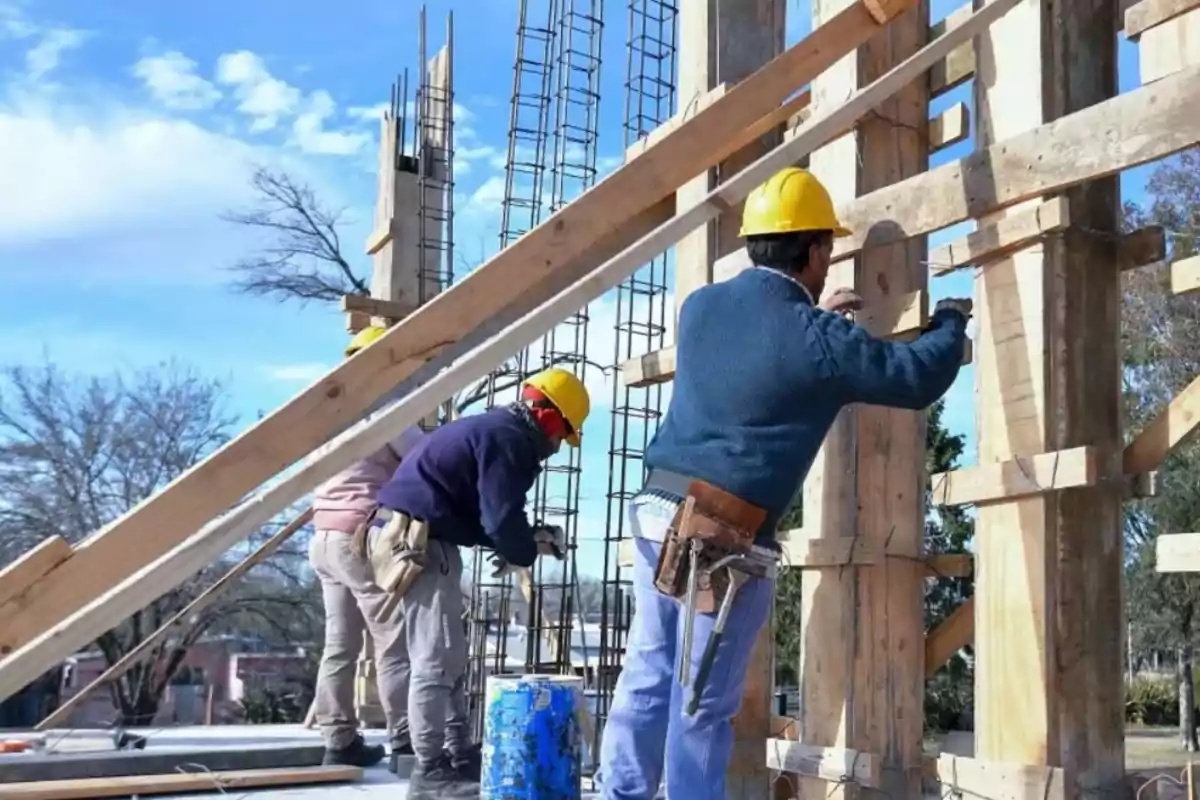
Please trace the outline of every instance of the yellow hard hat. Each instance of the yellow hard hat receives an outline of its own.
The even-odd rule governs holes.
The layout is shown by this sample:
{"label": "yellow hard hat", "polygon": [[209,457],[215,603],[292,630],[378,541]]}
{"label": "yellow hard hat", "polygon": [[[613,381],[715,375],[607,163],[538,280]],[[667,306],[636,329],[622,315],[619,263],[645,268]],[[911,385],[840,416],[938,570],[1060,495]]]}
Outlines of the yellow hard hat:
{"label": "yellow hard hat", "polygon": [[849,236],[851,232],[840,224],[828,191],[811,172],[790,166],[778,172],[751,192],[744,204],[742,226],[739,236],[744,237],[755,235],[774,234],[830,229],[835,237]]}
{"label": "yellow hard hat", "polygon": [[537,389],[552,402],[572,428],[571,434],[565,438],[567,443],[575,447],[579,447],[583,425],[590,411],[590,396],[582,381],[570,371],[555,367],[551,367],[529,377],[522,384],[522,388],[528,386]]}
{"label": "yellow hard hat", "polygon": [[352,339],[345,349],[345,354],[348,358],[363,348],[380,338],[386,332],[385,328],[377,326],[370,326],[359,331]]}

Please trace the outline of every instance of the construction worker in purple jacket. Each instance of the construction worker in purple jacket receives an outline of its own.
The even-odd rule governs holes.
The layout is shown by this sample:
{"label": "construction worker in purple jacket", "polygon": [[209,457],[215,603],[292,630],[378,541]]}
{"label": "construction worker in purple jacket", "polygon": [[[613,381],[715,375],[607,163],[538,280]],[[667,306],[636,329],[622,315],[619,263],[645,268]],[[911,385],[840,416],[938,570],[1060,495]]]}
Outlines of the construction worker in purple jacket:
{"label": "construction worker in purple jacket", "polygon": [[[941,300],[920,337],[910,343],[876,339],[843,315],[863,304],[854,291],[842,289],[820,302],[836,238],[851,234],[838,220],[827,190],[807,171],[790,167],[773,176],[746,199],[741,233],[754,266],[728,281],[705,286],[688,296],[678,313],[674,390],[662,426],[646,452],[647,480],[630,504],[631,531],[636,538],[633,615],[622,669],[602,739],[599,778],[605,800],[652,800],[665,776],[667,798],[685,800],[723,799],[733,739],[731,721],[739,708],[752,648],[770,613],[776,555],[775,526],[794,498],[838,412],[848,404],[863,403],[916,410],[928,407],[949,389],[962,363],[970,300]],[[712,678],[699,689],[681,676],[696,684],[717,616],[710,610],[691,617],[691,650],[680,652],[688,631],[679,596],[663,592],[664,562],[669,560],[701,491],[718,492],[757,512],[757,526],[746,530],[744,563],[762,568],[762,576],[749,575],[731,597],[726,623],[707,667]]]}
{"label": "construction worker in purple jacket", "polygon": [[459,548],[479,546],[493,551],[497,574],[532,566],[541,554],[565,559],[566,549],[561,527],[531,524],[525,513],[526,498],[542,469],[542,462],[558,451],[563,442],[579,447],[582,428],[590,409],[589,395],[581,381],[569,371],[552,367],[523,381],[518,402],[448,423],[427,434],[406,456],[377,497],[382,510],[372,524],[389,525],[398,517],[421,533],[408,539],[423,543],[422,568],[400,596],[411,668],[408,713],[410,735],[417,762],[410,779],[409,798],[479,797],[479,767],[452,755],[461,750],[461,743],[445,741],[446,733],[465,732],[466,710],[454,689],[467,670],[467,644],[460,620],[463,606],[461,587],[463,564]]}

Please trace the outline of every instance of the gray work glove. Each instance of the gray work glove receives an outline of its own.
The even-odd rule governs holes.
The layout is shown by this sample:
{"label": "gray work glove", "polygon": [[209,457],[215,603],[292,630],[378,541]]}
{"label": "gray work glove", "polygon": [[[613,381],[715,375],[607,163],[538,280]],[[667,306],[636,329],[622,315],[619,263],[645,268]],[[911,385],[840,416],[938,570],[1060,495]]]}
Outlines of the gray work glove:
{"label": "gray work glove", "polygon": [[533,529],[535,543],[537,544],[539,555],[550,555],[561,561],[565,559],[567,552],[564,529],[558,526],[548,525],[535,525]]}
{"label": "gray work glove", "polygon": [[973,301],[968,298],[944,298],[936,304],[934,313],[944,310],[951,310],[962,314],[964,318],[970,320],[973,308]]}

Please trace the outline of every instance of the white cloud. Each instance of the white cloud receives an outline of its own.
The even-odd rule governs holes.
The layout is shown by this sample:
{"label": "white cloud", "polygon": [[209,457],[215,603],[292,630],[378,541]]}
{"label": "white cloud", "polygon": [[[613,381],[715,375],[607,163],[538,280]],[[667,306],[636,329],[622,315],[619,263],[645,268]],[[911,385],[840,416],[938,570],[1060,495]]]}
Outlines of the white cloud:
{"label": "white cloud", "polygon": [[251,131],[261,132],[273,129],[282,117],[291,115],[299,105],[301,98],[301,91],[279,79],[272,76],[259,56],[251,51],[243,50],[221,55],[218,60],[216,77],[219,83],[235,87],[235,93],[239,99],[239,110],[253,118]]}
{"label": "white cloud", "polygon": [[327,91],[319,90],[312,93],[308,99],[305,110],[297,116],[293,124],[293,139],[298,147],[308,153],[327,155],[351,155],[360,151],[371,141],[371,137],[366,133],[325,130],[324,121],[334,114],[336,105]]}
{"label": "white cloud", "polygon": [[346,109],[346,113],[349,117],[366,121],[378,123],[390,106],[386,101],[369,106],[353,106]]}
{"label": "white cloud", "polygon": [[311,383],[322,377],[330,371],[331,366],[326,363],[305,363],[274,366],[265,368],[264,373],[270,380],[284,382]]}
{"label": "white cloud", "polygon": [[87,35],[82,31],[62,28],[48,30],[43,33],[39,42],[26,53],[26,64],[29,77],[35,80],[43,76],[56,68],[63,53],[81,46]]}
{"label": "white cloud", "polygon": [[145,57],[139,60],[132,69],[135,76],[141,79],[154,98],[168,108],[184,110],[199,110],[209,108],[221,98],[221,93],[213,84],[196,73],[196,62],[177,51],[169,51],[160,56]]}

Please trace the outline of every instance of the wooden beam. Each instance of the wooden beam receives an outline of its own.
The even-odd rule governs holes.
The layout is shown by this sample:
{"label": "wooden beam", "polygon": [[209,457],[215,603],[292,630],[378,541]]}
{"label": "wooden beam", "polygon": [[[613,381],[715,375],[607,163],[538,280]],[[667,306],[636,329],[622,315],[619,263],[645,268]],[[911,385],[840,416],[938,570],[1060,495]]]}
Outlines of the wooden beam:
{"label": "wooden beam", "polygon": [[974,555],[968,553],[933,554],[925,559],[927,563],[926,577],[935,578],[962,578],[974,576]]}
{"label": "wooden beam", "polygon": [[1095,448],[1085,446],[1068,450],[1029,456],[1020,456],[1001,462],[996,462],[931,475],[933,502],[938,505],[980,504],[1007,500],[1069,488],[1095,485],[1099,478],[1099,458]]}
{"label": "wooden beam", "polygon": [[[689,98],[681,98],[682,110],[625,149],[625,163],[629,163],[643,153],[651,146],[657,143],[678,129],[688,119],[711,105],[717,100],[724,97],[730,87],[729,83],[721,83],[709,90]],[[803,93],[805,97],[804,105],[807,105],[807,93]]]}
{"label": "wooden beam", "polygon": [[1165,230],[1160,226],[1147,226],[1122,235],[1118,243],[1118,266],[1123,271],[1142,267],[1162,262],[1167,258]]}
{"label": "wooden beam", "polygon": [[1127,8],[1124,15],[1124,31],[1127,38],[1136,42],[1144,31],[1171,21],[1189,11],[1200,8],[1200,0],[1142,0]]}
{"label": "wooden beam", "polygon": [[[9,650],[21,647],[175,546],[212,517],[353,422],[373,403],[419,370],[432,374],[431,358],[447,364],[452,351],[478,344],[498,314],[529,311],[564,290],[563,276],[603,262],[592,253],[598,242],[620,237],[640,214],[654,209],[690,177],[730,155],[730,142],[735,142],[796,89],[882,29],[864,5],[853,6],[729,91],[631,164],[617,170],[390,331],[180,477],[162,491],[96,533],[71,558],[18,599],[0,608],[0,646]],[[642,238],[655,254],[710,217],[739,194],[743,198],[763,171],[747,170],[721,191],[660,229],[656,236]],[[828,117],[817,133],[856,118],[897,88],[894,81],[866,97],[855,97],[841,114]],[[812,137],[800,137],[791,152],[764,161],[772,168],[808,147]],[[898,14],[915,0],[888,0],[887,11]],[[352,463],[338,457],[327,462],[331,475]],[[422,415],[445,398],[434,400]]]}
{"label": "wooden beam", "polygon": [[924,661],[926,678],[930,678],[948,661],[957,653],[972,642],[975,628],[975,600],[973,596],[966,600],[953,611],[935,628],[926,635]]}
{"label": "wooden beam", "polygon": [[1161,466],[1170,452],[1194,432],[1200,421],[1200,376],[1180,392],[1125,448],[1123,454],[1123,470],[1126,475],[1151,471]]}
{"label": "wooden beam", "polygon": [[1172,292],[1176,294],[1185,294],[1200,291],[1200,254],[1172,263],[1171,268],[1171,284]]}
{"label": "wooden beam", "polygon": [[943,797],[985,797],[997,800],[1024,800],[1032,798],[1039,800],[1067,800],[1065,769],[1055,767],[986,761],[941,753],[933,763],[933,777],[940,785],[937,794]]}
{"label": "wooden beam", "polygon": [[394,240],[399,235],[401,228],[399,222],[394,219],[388,219],[374,231],[368,238],[365,248],[366,254],[373,256]]}
{"label": "wooden beam", "polygon": [[192,792],[217,792],[224,794],[231,790],[270,787],[298,786],[350,782],[363,778],[363,768],[346,766],[307,767],[151,775],[7,783],[3,785],[4,800],[98,800],[102,798],[121,798]]}
{"label": "wooden beam", "polygon": [[1155,539],[1156,561],[1156,571],[1160,573],[1191,573],[1200,572],[1200,533],[1175,533],[1173,534],[1161,534]]}
{"label": "wooden beam", "polygon": [[1140,79],[1144,86],[1167,76],[1200,64],[1200,8],[1193,8],[1143,31],[1139,36],[1138,49]]}
{"label": "wooden beam", "polygon": [[35,730],[42,731],[58,727],[67,721],[74,710],[97,688],[117,680],[142,661],[180,626],[214,603],[243,576],[271,556],[298,531],[312,520],[313,509],[309,507],[261,544],[258,548],[202,592],[183,608],[90,683],[64,702],[53,712],[35,726]]}
{"label": "wooden beam", "polygon": [[[1200,116],[1193,111],[1200,106],[1200,69],[1192,68],[1151,84],[1096,104],[991,145],[978,152],[839,205],[839,217],[854,235],[836,241],[834,259],[850,258],[869,243],[870,247],[883,246],[997,212],[1024,201],[1053,193],[1165,157],[1200,142]],[[717,275],[730,276],[750,266],[744,248],[720,260],[714,268]],[[912,197],[929,198],[929,202],[912,203]],[[1028,169],[1030,163],[1038,163],[1038,169]]]}
{"label": "wooden beam", "polygon": [[986,225],[958,240],[953,241],[930,251],[929,260],[932,273],[941,276],[968,266],[977,266],[1002,257],[1031,244],[1049,232],[1064,230],[1070,223],[1069,206],[1065,197],[1057,197],[1034,207],[1010,215],[991,224]]}
{"label": "wooden beam", "polygon": [[968,107],[963,103],[956,103],[945,111],[930,120],[928,133],[929,145],[929,150],[931,154],[965,141],[970,136],[970,117]]}
{"label": "wooden beam", "polygon": [[397,321],[405,318],[415,311],[416,306],[407,302],[357,295],[343,295],[341,302],[342,311],[350,313],[359,313],[374,317],[380,317]]}
{"label": "wooden beam", "polygon": [[766,767],[771,770],[788,773],[832,783],[851,782],[866,788],[877,788],[881,786],[882,763],[876,755],[843,748],[807,745],[787,738],[773,738],[766,741]]}
{"label": "wooden beam", "polygon": [[0,605],[21,594],[72,555],[72,547],[60,536],[55,535],[46,538],[0,570]]}
{"label": "wooden beam", "polygon": [[[975,69],[975,50],[972,42],[966,42],[956,48],[943,60],[934,65],[929,74],[929,93],[931,98],[937,97],[950,91],[973,77]],[[931,38],[943,35],[947,30],[952,30],[965,22],[972,13],[972,5],[968,3],[952,11],[947,17],[932,26]]]}

